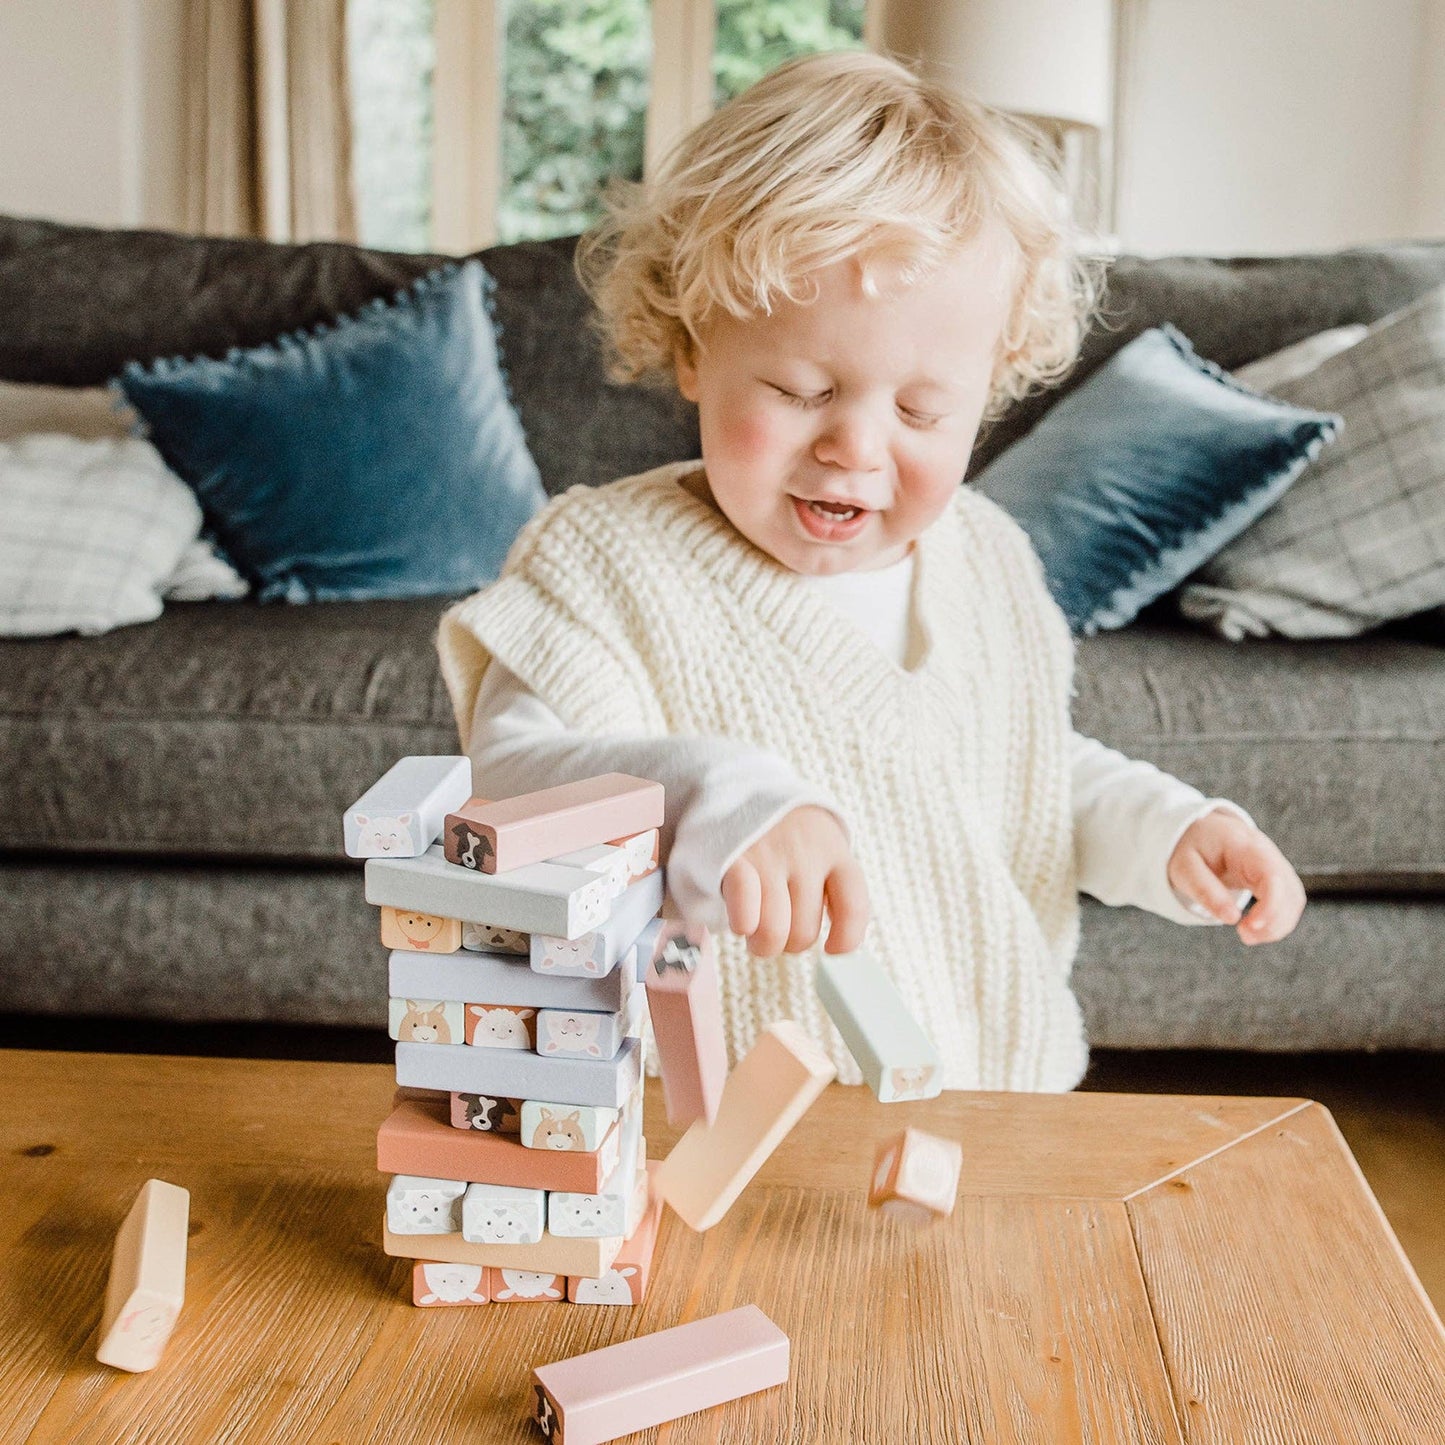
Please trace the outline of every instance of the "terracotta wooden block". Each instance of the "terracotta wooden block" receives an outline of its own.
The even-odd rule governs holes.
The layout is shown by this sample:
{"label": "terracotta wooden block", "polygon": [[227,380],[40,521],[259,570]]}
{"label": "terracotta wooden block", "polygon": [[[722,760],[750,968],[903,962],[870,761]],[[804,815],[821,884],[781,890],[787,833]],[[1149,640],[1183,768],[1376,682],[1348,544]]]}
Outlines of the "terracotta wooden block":
{"label": "terracotta wooden block", "polygon": [[628,952],[648,923],[661,909],[665,892],[665,876],[660,871],[640,879],[613,901],[610,916],[597,928],[583,936],[564,938],[545,931],[532,936],[530,959],[532,969],[540,974],[601,977],[607,975]]}
{"label": "terracotta wooden block", "polygon": [[445,841],[448,860],[489,873],[500,873],[604,842],[611,838],[662,826],[664,807],[663,785],[618,773],[605,775],[487,804],[475,799],[451,812],[445,820]]}
{"label": "terracotta wooden block", "polygon": [[879,1145],[867,1202],[884,1213],[911,1222],[922,1223],[949,1216],[954,1209],[962,1163],[962,1146],[958,1143],[910,1127]]}
{"label": "terracotta wooden block", "polygon": [[424,1169],[453,1181],[490,1182],[540,1190],[597,1191],[611,1175],[620,1157],[621,1135],[616,1128],[604,1138],[599,1150],[588,1152],[525,1149],[519,1139],[492,1132],[465,1131],[451,1127],[441,1107],[408,1100],[395,1107],[377,1131],[377,1166],[383,1173],[414,1174]]}
{"label": "terracotta wooden block", "polygon": [[604,843],[558,855],[548,861],[586,869],[607,877],[609,890],[614,897],[620,896],[633,880],[626,850],[617,846]]}
{"label": "terracotta wooden block", "polygon": [[397,1234],[420,1235],[440,1235],[455,1232],[460,1228],[461,1201],[467,1187],[466,1183],[447,1178],[397,1172],[390,1182],[386,1195],[388,1227]]}
{"label": "terracotta wooden block", "polygon": [[942,1067],[934,1045],[907,1007],[893,980],[869,954],[861,952],[844,955],[824,955],[818,963],[815,984],[819,999],[861,1069],[864,1079],[881,1103],[937,1097],[942,1090]]}
{"label": "terracotta wooden block", "polygon": [[465,1007],[466,1044],[478,1047],[529,1051],[535,1047],[537,1012],[534,1008],[506,1005],[468,1003]]}
{"label": "terracotta wooden block", "polygon": [[623,1036],[622,1018],[618,1013],[575,1010],[543,1009],[538,1012],[536,1020],[536,1052],[545,1057],[566,1057],[608,1059],[614,1057],[621,1044]]}
{"label": "terracotta wooden block", "polygon": [[446,1235],[414,1235],[396,1234],[388,1228],[383,1215],[382,1234],[383,1251],[389,1256],[430,1261],[533,1271],[564,1276],[600,1277],[610,1268],[623,1244],[623,1239],[557,1238],[547,1234],[536,1244],[485,1244],[468,1242],[458,1233]]}
{"label": "terracotta wooden block", "polygon": [[629,883],[657,870],[659,859],[660,831],[654,828],[630,835],[609,840],[610,846],[622,848],[627,858]]}
{"label": "terracotta wooden block", "polygon": [[[453,1127],[503,1135],[518,1133],[521,1127],[521,1101],[472,1093],[452,1093],[444,1097],[448,1098],[450,1123]],[[429,1098],[435,1097],[435,1091],[413,1091]]]}
{"label": "terracotta wooden block", "polygon": [[520,1137],[523,1145],[532,1149],[559,1152],[589,1152],[597,1149],[619,1120],[618,1108],[559,1104],[525,1099],[521,1104]]}
{"label": "terracotta wooden block", "polygon": [[789,1371],[789,1338],[753,1304],[534,1369],[535,1422],[552,1445],[598,1445],[787,1382]]}
{"label": "terracotta wooden block", "polygon": [[445,816],[471,795],[471,765],[466,757],[438,756],[404,756],[345,813],[343,822],[345,851],[352,858],[417,857],[440,837]]}
{"label": "terracotta wooden block", "polygon": [[640,1042],[628,1039],[613,1060],[545,1059],[535,1053],[455,1045],[414,1044],[399,1042],[395,1045],[397,1081],[406,1085],[524,1099],[546,1099],[561,1103],[620,1107],[640,1077]]}
{"label": "terracotta wooden block", "polygon": [[836,1074],[830,1060],[797,1024],[783,1019],[768,1026],[728,1077],[714,1122],[699,1120],[692,1124],[656,1171],[655,1186],[670,1207],[694,1230],[704,1230],[717,1223],[774,1149]]}
{"label": "terracotta wooden block", "polygon": [[488,1271],[480,1266],[421,1261],[414,1263],[412,1278],[412,1299],[414,1305],[425,1307],[459,1306],[489,1303]]}
{"label": "terracotta wooden block", "polygon": [[687,931],[675,923],[659,931],[645,982],[669,1125],[685,1128],[697,1119],[714,1120],[727,1074],[727,1055],[714,942],[706,929]]}
{"label": "terracotta wooden block", "polygon": [[554,1274],[512,1269],[489,1268],[487,1272],[489,1289],[493,1300],[499,1303],[541,1301],[558,1301],[566,1298],[566,1277]]}
{"label": "terracotta wooden block", "polygon": [[447,862],[440,848],[434,846],[418,857],[369,859],[365,866],[365,894],[367,903],[493,925],[530,934],[539,933],[573,939],[601,927],[608,917],[612,903],[605,880],[595,873],[543,861],[498,876],[479,873]]}
{"label": "terracotta wooden block", "polygon": [[521,955],[526,956],[530,951],[530,939],[528,934],[483,923],[462,922],[461,927],[461,947],[467,951]]}
{"label": "terracotta wooden block", "polygon": [[184,1299],[189,1218],[189,1192],[184,1188],[153,1178],[141,1188],[117,1234],[112,1255],[95,1357],[101,1363],[132,1372],[154,1369],[170,1337]]}
{"label": "terracotta wooden block", "polygon": [[463,1005],[458,1002],[392,997],[389,1001],[389,1034],[394,1040],[421,1043],[453,1044],[462,1040],[464,1031]]}
{"label": "terracotta wooden block", "polygon": [[442,955],[454,953],[462,946],[463,926],[459,920],[446,918],[434,914],[411,912],[383,906],[380,910],[381,943],[387,948]]}
{"label": "terracotta wooden block", "polygon": [[462,1205],[462,1236],[467,1242],[486,1244],[530,1244],[539,1243],[546,1228],[547,1194],[541,1189],[517,1187],[486,1182],[473,1182],[467,1186]]}
{"label": "terracotta wooden block", "polygon": [[498,1005],[614,1012],[621,1011],[638,987],[632,974],[616,970],[604,977],[565,977],[534,973],[520,957],[464,953],[441,957],[399,950],[391,953],[388,971],[390,996],[487,1002]]}
{"label": "terracotta wooden block", "polygon": [[608,1272],[599,1279],[572,1277],[567,1281],[567,1298],[577,1304],[629,1305],[641,1304],[645,1299],[663,1207],[661,1196],[651,1196],[634,1235],[627,1239]]}

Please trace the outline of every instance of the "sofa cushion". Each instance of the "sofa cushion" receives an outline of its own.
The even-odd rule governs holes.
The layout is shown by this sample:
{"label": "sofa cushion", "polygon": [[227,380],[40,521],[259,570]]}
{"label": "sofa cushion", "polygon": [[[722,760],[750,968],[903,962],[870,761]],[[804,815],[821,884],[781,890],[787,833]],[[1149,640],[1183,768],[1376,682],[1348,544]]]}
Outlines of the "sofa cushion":
{"label": "sofa cushion", "polygon": [[[455,751],[456,739],[432,644],[441,603],[360,603],[281,609],[243,603],[174,605],[156,623],[99,638],[0,642],[0,755],[25,761],[0,770],[0,850],[102,855],[215,856],[332,863],[342,859],[340,815],[399,755]],[[1079,649],[1076,725],[1088,733],[1246,806],[1312,880],[1395,885],[1445,880],[1445,664],[1440,647],[1388,635],[1361,642],[1233,646],[1182,630],[1144,624],[1085,641]]]}

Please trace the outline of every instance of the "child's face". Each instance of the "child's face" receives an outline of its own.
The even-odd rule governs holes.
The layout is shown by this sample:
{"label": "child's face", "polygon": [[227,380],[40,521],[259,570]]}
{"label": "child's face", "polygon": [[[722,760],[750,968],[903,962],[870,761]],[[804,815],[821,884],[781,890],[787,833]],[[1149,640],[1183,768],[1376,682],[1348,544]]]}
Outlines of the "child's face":
{"label": "child's face", "polygon": [[1009,242],[994,228],[910,287],[890,287],[877,299],[866,298],[855,258],[818,271],[819,294],[812,304],[777,303],[771,313],[740,320],[722,311],[707,322],[697,354],[676,358],[679,390],[699,407],[703,461],[713,500],[741,534],[795,572],[822,575],[885,566],[905,556],[911,544],[945,509],[962,479],[987,398],[999,340],[1009,311],[1013,272]]}

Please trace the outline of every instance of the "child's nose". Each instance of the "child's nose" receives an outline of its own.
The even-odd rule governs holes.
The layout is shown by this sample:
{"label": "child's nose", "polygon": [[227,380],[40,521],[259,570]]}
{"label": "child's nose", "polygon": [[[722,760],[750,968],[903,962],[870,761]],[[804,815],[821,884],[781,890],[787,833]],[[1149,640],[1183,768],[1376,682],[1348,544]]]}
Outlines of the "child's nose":
{"label": "child's nose", "polygon": [[851,472],[863,472],[881,469],[885,456],[885,445],[882,431],[873,419],[856,411],[840,412],[829,420],[814,446],[817,461]]}

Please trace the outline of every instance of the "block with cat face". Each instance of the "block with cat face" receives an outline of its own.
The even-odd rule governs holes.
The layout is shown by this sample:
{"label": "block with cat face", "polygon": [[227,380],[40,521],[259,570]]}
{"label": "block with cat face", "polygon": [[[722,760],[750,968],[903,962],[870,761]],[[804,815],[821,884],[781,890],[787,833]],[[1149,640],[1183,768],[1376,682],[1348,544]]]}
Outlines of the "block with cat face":
{"label": "block with cat face", "polygon": [[518,931],[482,923],[461,922],[460,948],[470,952],[504,953],[525,956],[530,953],[530,935]]}
{"label": "block with cat face", "polygon": [[460,921],[426,913],[414,912],[383,906],[380,910],[381,942],[386,948],[437,954],[449,954],[461,949],[463,926]]}
{"label": "block with cat face", "polygon": [[537,1301],[559,1301],[566,1297],[566,1277],[553,1274],[508,1268],[488,1267],[487,1272],[487,1287],[493,1301],[500,1303]]}
{"label": "block with cat face", "polygon": [[453,1127],[499,1134],[517,1134],[521,1127],[521,1101],[475,1093],[453,1093],[449,1095],[450,1121]]}
{"label": "block with cat face", "polygon": [[924,1223],[950,1215],[954,1209],[962,1163],[962,1146],[957,1142],[908,1127],[899,1134],[883,1141],[877,1154],[867,1203],[889,1215],[912,1223]]}
{"label": "block with cat face", "polygon": [[545,1008],[538,1011],[536,1018],[536,1051],[545,1056],[610,1059],[615,1056],[621,1044],[623,1035],[618,1013]]}
{"label": "block with cat face", "polygon": [[389,1002],[390,1038],[425,1043],[454,1044],[463,1038],[464,1023],[463,1008],[460,1002],[391,998]]}
{"label": "block with cat face", "polygon": [[419,1261],[414,1264],[412,1278],[412,1300],[415,1305],[425,1307],[459,1306],[483,1304],[490,1302],[486,1267],[473,1265]]}
{"label": "block with cat face", "polygon": [[480,1244],[523,1244],[540,1242],[545,1226],[547,1193],[543,1190],[484,1183],[472,1183],[466,1187],[462,1203],[461,1233],[466,1242]]}
{"label": "block with cat face", "polygon": [[531,1051],[536,1043],[536,1009],[516,1006],[467,1003],[465,1010],[466,1043],[479,1047]]}
{"label": "block with cat face", "polygon": [[463,1182],[445,1179],[400,1174],[393,1177],[387,1190],[387,1223],[392,1232],[398,1234],[453,1234],[460,1228],[461,1202],[468,1186]]}
{"label": "block with cat face", "polygon": [[575,1152],[590,1152],[597,1150],[618,1121],[619,1111],[614,1108],[550,1103],[527,1100],[522,1102],[520,1124],[521,1142],[529,1148]]}

